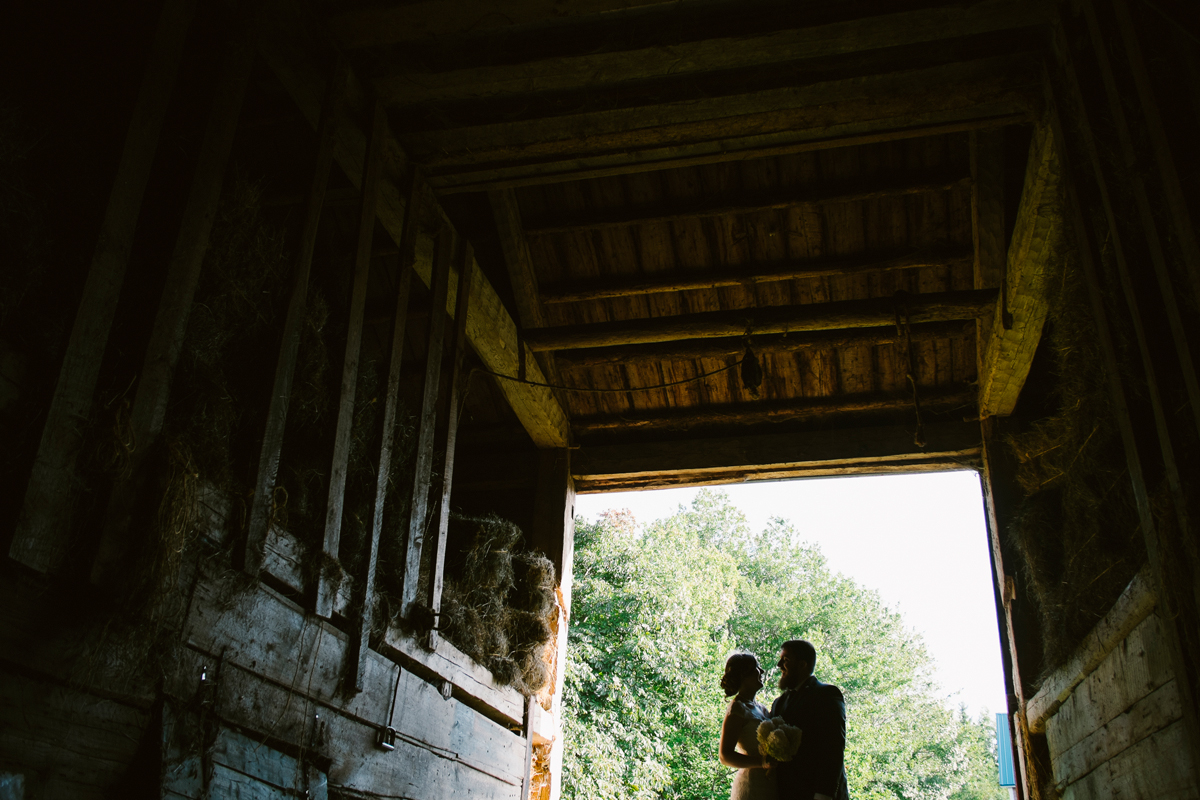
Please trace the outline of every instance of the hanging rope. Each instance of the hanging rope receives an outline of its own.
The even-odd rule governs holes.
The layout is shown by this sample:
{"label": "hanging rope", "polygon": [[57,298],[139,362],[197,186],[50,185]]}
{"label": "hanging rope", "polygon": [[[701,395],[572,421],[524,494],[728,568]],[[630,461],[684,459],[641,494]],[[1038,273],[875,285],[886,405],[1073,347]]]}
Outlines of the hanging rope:
{"label": "hanging rope", "polygon": [[895,311],[897,335],[903,338],[906,369],[906,379],[911,389],[916,419],[916,430],[914,436],[914,445],[923,449],[926,445],[924,434],[919,394],[915,377],[909,313],[907,305],[903,300],[907,293],[901,292],[895,293],[896,304]]}

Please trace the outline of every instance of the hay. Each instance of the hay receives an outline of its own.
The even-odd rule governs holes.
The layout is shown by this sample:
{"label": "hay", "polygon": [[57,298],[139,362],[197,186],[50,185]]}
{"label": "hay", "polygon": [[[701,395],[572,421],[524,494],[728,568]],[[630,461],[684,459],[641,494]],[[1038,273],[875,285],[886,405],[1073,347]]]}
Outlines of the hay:
{"label": "hay", "polygon": [[1048,342],[1054,361],[1055,382],[1053,397],[1057,410],[1020,433],[1006,436],[1006,444],[1017,460],[1016,481],[1025,497],[1006,532],[1022,556],[1024,578],[1037,604],[1043,642],[1045,673],[1062,664],[1112,605],[1146,558],[1122,442],[1112,412],[1105,368],[1081,276],[1069,259],[1056,259],[1057,271],[1048,277],[1050,308]]}
{"label": "hay", "polygon": [[447,578],[444,585],[439,630],[449,641],[491,671],[498,683],[513,686],[526,695],[536,694],[551,678],[546,649],[554,642],[551,624],[556,612],[555,590],[556,578],[553,563],[541,555],[517,552],[522,536],[518,526],[494,516],[484,517],[454,516],[450,540],[465,544],[456,557],[447,559]]}

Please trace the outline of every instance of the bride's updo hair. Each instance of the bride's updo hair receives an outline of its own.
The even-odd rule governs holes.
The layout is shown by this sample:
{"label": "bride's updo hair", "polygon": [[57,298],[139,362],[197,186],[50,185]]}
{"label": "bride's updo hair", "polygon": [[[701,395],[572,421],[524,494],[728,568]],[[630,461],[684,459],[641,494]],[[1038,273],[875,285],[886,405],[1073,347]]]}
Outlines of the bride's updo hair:
{"label": "bride's updo hair", "polygon": [[725,670],[720,683],[726,697],[734,696],[740,690],[743,679],[749,670],[758,669],[758,663],[756,657],[749,653],[736,653],[728,657],[725,666]]}

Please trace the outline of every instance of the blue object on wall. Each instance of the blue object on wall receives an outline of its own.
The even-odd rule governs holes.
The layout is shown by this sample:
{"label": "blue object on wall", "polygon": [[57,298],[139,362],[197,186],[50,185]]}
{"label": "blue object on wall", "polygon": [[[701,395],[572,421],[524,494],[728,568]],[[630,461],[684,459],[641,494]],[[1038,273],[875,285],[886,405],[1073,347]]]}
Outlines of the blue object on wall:
{"label": "blue object on wall", "polygon": [[999,773],[999,785],[1003,787],[1015,787],[1015,776],[1012,746],[1012,738],[1008,714],[998,713],[996,717],[996,733]]}

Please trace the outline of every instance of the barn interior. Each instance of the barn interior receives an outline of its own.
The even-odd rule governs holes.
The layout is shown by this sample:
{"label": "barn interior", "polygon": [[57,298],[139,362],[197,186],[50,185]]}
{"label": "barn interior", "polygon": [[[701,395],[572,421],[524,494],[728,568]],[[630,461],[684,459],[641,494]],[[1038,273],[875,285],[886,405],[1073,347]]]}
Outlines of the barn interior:
{"label": "barn interior", "polygon": [[1200,447],[1200,245],[1200,15],[1180,0],[413,0],[161,1],[61,9],[34,3],[14,13],[0,102],[0,422],[5,480],[0,485],[0,798],[558,798],[562,781],[561,693],[569,620],[575,493],[831,475],[977,469],[983,484],[1021,800],[1200,797],[1200,555],[1194,499]]}

